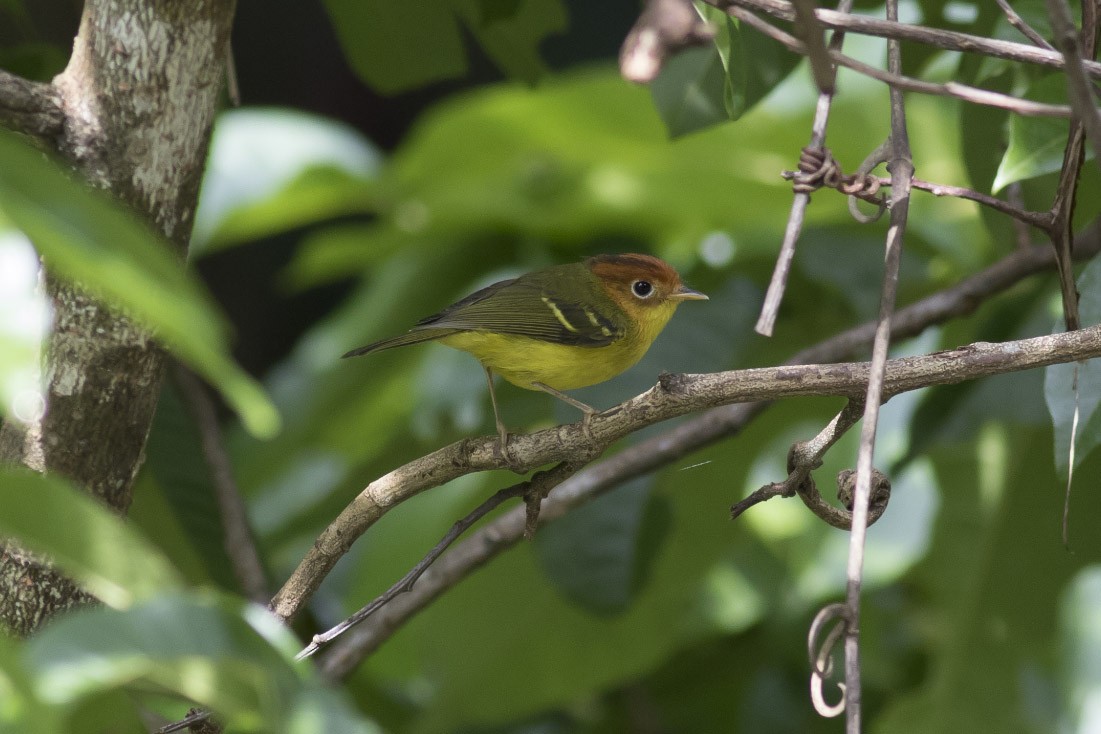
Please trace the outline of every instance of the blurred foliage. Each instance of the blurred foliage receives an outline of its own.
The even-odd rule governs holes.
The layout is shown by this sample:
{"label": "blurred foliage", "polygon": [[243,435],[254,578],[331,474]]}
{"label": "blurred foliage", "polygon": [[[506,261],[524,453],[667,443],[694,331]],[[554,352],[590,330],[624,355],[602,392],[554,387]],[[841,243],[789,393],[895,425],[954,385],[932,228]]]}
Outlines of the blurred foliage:
{"label": "blurred foliage", "polygon": [[[646,389],[662,371],[702,372],[781,363],[798,349],[876,314],[885,224],[857,225],[835,193],[815,194],[774,339],[755,336],[752,326],[790,207],[790,186],[781,179],[807,141],[816,96],[804,65],[760,37],[729,22],[712,46],[675,61],[652,91],[629,86],[606,64],[546,76],[538,42],[567,22],[563,4],[530,0],[480,0],[402,4],[329,0],[326,5],[350,65],[375,88],[392,91],[464,73],[473,44],[513,79],[442,99],[388,156],[340,122],[286,109],[249,108],[223,113],[216,129],[194,236],[193,258],[261,247],[271,234],[299,238],[295,258],[277,280],[288,291],[342,283],[347,293],[263,379],[284,427],[270,440],[227,416],[229,453],[272,581],[284,579],[323,527],[369,480],[451,441],[494,430],[480,368],[467,356],[431,344],[342,363],[340,353],[398,331],[480,286],[533,268],[606,251],[646,250],[666,258],[712,300],[682,310],[640,364],[615,380],[577,392],[588,403],[606,407]],[[0,731],[139,731],[137,710],[179,718],[191,701],[216,708],[239,731],[529,734],[664,731],[837,732],[841,725],[815,716],[807,699],[806,627],[819,606],[843,595],[847,534],[825,527],[792,500],[775,500],[730,523],[728,505],[784,473],[787,447],[816,433],[841,405],[836,399],[775,404],[743,432],[603,495],[489,564],[423,611],[339,686],[323,687],[308,666],[291,662],[297,644],[262,611],[238,600],[198,431],[170,380],[166,382],[128,526],[80,498],[59,479],[6,473],[0,480],[1,532],[48,552],[109,604],[69,615],[27,643],[0,638]],[[1022,373],[896,397],[884,407],[877,459],[894,480],[893,506],[869,534],[862,638],[867,732],[1090,732],[1101,690],[1098,601],[1100,539],[1088,530],[1099,507],[1095,367],[1079,365],[1080,419],[1070,554],[1059,543],[1062,491],[1073,399],[1067,367]],[[45,257],[159,328],[170,351],[216,379],[227,363],[225,330],[194,279],[183,279],[151,250],[148,233],[7,136],[0,139],[0,203],[9,222],[30,234]],[[907,110],[919,176],[987,192],[1017,181],[1029,206],[1048,207],[1066,125],[913,96]],[[458,518],[515,477],[499,472],[463,478],[395,507],[352,548],[314,598],[298,632],[330,627],[402,576]],[[968,276],[1014,248],[1010,223],[965,201],[914,194],[900,289],[908,303]],[[1042,276],[895,350],[901,354],[1047,333],[1057,321],[1055,278]],[[0,339],[0,396],[8,407],[36,363],[44,306],[21,263],[25,240],[0,239]],[[842,70],[828,143],[845,170],[852,170],[887,133],[883,87]],[[999,62],[924,50],[907,56],[908,71],[1050,100],[1062,95],[1059,78]],[[904,8],[924,23],[1019,40],[994,6],[927,0]],[[576,412],[544,395],[502,387],[504,420],[519,431],[577,419]],[[1101,208],[1098,171],[1086,167],[1076,216],[1086,222]],[[824,484],[854,460],[852,434],[831,451],[817,477]],[[1097,322],[1098,270],[1092,264],[1080,279],[1085,321]],[[883,42],[852,37],[845,49],[880,64]],[[1043,32],[1043,0],[1013,3]],[[242,395],[215,379],[234,405]]]}
{"label": "blurred foliage", "polygon": [[464,75],[468,69],[466,33],[472,35],[484,53],[509,76],[532,84],[547,71],[538,51],[538,44],[546,35],[563,30],[567,21],[565,9],[558,0],[419,0],[394,4],[385,0],[325,0],[346,57],[363,81],[382,92],[392,93],[436,81]]}
{"label": "blurred foliage", "polygon": [[0,208],[12,224],[33,240],[40,255],[59,275],[77,282],[94,294],[107,299],[159,335],[174,353],[221,390],[227,401],[238,410],[248,428],[259,436],[272,436],[279,428],[279,417],[257,384],[233,362],[228,353],[227,326],[198,281],[183,271],[169,245],[143,222],[101,192],[69,177],[58,165],[8,131],[0,130]]}

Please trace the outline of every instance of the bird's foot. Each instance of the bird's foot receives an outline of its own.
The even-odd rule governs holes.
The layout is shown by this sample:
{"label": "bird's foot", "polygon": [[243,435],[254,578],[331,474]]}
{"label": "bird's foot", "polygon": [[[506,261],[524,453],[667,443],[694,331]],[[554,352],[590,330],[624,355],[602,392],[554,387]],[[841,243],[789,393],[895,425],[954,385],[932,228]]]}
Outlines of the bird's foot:
{"label": "bird's foot", "polygon": [[561,400],[574,407],[583,413],[582,424],[582,431],[586,438],[591,442],[595,440],[591,430],[591,425],[592,417],[600,413],[601,411],[541,382],[532,382],[533,386]]}
{"label": "bird's foot", "polygon": [[508,433],[499,426],[499,441],[494,445],[493,449],[494,457],[511,471],[517,474],[522,474],[526,473],[518,461],[514,460],[509,451],[508,440]]}
{"label": "bird's foot", "polygon": [[581,423],[582,433],[590,443],[596,442],[591,430],[591,423],[593,416],[600,412],[590,407],[584,411]]}

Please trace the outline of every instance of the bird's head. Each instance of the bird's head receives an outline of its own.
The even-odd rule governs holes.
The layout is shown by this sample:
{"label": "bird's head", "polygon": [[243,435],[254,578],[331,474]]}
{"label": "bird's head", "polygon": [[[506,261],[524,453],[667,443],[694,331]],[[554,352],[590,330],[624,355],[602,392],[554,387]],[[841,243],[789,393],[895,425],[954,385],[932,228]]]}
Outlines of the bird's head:
{"label": "bird's head", "polygon": [[660,331],[680,303],[686,300],[707,300],[708,296],[684,285],[675,269],[661,259],[645,254],[596,255],[587,260],[586,264],[607,294],[644,331]]}

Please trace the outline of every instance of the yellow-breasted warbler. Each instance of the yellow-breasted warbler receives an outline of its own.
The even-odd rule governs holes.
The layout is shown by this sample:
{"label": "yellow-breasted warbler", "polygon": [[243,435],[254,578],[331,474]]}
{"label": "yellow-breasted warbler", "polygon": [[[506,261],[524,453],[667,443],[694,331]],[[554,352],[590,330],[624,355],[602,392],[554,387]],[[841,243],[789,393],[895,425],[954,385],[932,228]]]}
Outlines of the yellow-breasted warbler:
{"label": "yellow-breasted warbler", "polygon": [[550,267],[492,284],[422,320],[407,333],[357,348],[342,356],[350,357],[427,341],[437,341],[475,356],[485,369],[502,450],[507,457],[507,431],[499,415],[492,377],[495,373],[521,388],[545,391],[583,411],[585,429],[595,409],[561,392],[606,381],[637,363],[672,316],[682,300],[707,300],[707,296],[683,285],[677,272],[660,258],[641,254],[596,255],[578,263]]}

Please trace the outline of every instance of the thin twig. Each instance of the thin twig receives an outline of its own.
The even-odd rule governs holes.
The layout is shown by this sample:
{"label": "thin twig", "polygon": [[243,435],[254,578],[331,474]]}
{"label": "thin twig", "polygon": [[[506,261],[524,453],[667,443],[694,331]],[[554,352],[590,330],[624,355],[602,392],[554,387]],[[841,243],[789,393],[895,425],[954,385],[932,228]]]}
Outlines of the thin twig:
{"label": "thin twig", "polygon": [[[1081,120],[1073,119],[1070,125],[1058,182],[1051,209],[1052,223],[1049,233],[1051,243],[1055,251],[1065,320],[1068,331],[1080,326],[1079,307],[1079,297],[1072,268],[1073,216],[1080,177],[1080,172],[1084,159],[1085,131]],[[1083,36],[1082,53],[1091,58],[1095,51],[1097,24],[1096,10],[1094,2],[1085,2],[1083,6]]]}
{"label": "thin twig", "polygon": [[493,510],[509,499],[523,497],[534,491],[545,497],[549,491],[579,470],[584,464],[572,462],[562,462],[552,469],[537,473],[525,481],[500,490],[492,495],[451,527],[441,540],[407,573],[386,591],[339,624],[325,632],[315,635],[308,646],[296,655],[296,661],[312,656],[325,644],[337,638],[347,630],[365,619],[399,595],[411,591],[415,583],[446,549],[467,530]]}
{"label": "thin twig", "polygon": [[[1062,53],[1030,45],[908,23],[904,23],[819,8],[814,14],[824,27],[860,34],[919,43],[947,50],[972,53],[1057,69],[1065,68],[1066,63]],[[740,7],[747,10],[760,12],[791,23],[795,16],[794,6],[785,0],[704,0],[729,12],[731,7]],[[1082,62],[1082,66],[1091,77],[1101,78],[1101,63],[1087,60]]]}
{"label": "thin twig", "polygon": [[1009,23],[1034,44],[1042,48],[1050,50],[1054,50],[1054,46],[1049,42],[1030,25],[1012,8],[1007,0],[996,0],[997,4],[1003,11]]}
{"label": "thin twig", "polygon": [[[1018,231],[1018,245],[1023,248],[1031,246],[1028,236],[1030,226],[1046,232],[1052,227],[1052,216],[1050,212],[1035,212],[1024,208],[1019,185],[1013,184],[1006,188],[1012,200],[1007,201],[969,188],[930,182],[915,178],[911,180],[912,188],[922,190],[938,197],[949,196],[969,200],[1012,217],[1015,225],[1023,226],[1023,235]],[[822,188],[830,187],[849,196],[856,196],[875,203],[879,201],[878,195],[861,192],[853,193],[846,188],[845,181],[848,177],[842,177],[836,186],[829,186],[824,182]],[[890,187],[891,177],[876,177],[871,177],[879,188]],[[780,176],[789,180],[796,178],[796,171],[783,171]]]}
{"label": "thin twig", "polygon": [[[845,642],[845,706],[847,734],[862,734],[862,690],[859,639],[861,587],[873,468],[873,459],[880,407],[886,394],[886,367],[891,334],[891,321],[895,307],[902,247],[907,223],[911,179],[914,172],[910,149],[903,92],[893,85],[890,89],[890,106],[892,159],[888,166],[891,176],[891,221],[887,236],[881,303],[866,395],[857,464],[847,571],[846,605],[848,609]],[[901,71],[901,51],[899,41],[891,39],[888,43],[888,72],[898,75]],[[898,0],[886,0],[887,20],[898,21]]]}
{"label": "thin twig", "polygon": [[208,468],[218,505],[223,529],[223,543],[234,574],[245,596],[256,603],[265,604],[271,597],[264,568],[247,515],[247,510],[235,480],[214,403],[206,387],[197,376],[184,366],[177,364],[172,373],[184,403],[194,419],[199,435],[203,456]]}
{"label": "thin twig", "polygon": [[[1024,116],[1068,117],[1073,113],[1070,105],[1056,105],[1037,102],[954,82],[936,83],[917,79],[877,68],[830,49],[830,56],[837,64],[905,91],[956,98],[969,102],[1008,110]],[[804,44],[793,36],[771,25],[749,11],[733,5],[725,9],[733,16],[762,33],[776,40],[799,55],[807,53]]]}
{"label": "thin twig", "polygon": [[[1095,154],[1095,163],[1101,167],[1101,113],[1095,105],[1090,83],[1083,66],[1083,50],[1079,46],[1078,35],[1065,0],[1046,0],[1047,11],[1052,24],[1056,42],[1066,62],[1066,73],[1069,99],[1078,121],[1083,125]],[[1092,1],[1087,0],[1083,3],[1084,23],[1084,36],[1088,39],[1092,38],[1096,30],[1085,16]],[[1087,49],[1093,45],[1091,41],[1087,39]]]}
{"label": "thin twig", "polygon": [[[1024,209],[1019,198],[1015,201],[1007,201],[969,188],[930,182],[914,177],[911,182],[912,188],[925,191],[935,196],[949,196],[970,200],[1009,216],[1018,222],[1046,231],[1051,227],[1051,216],[1049,212],[1037,212]],[[890,178],[880,176],[880,183],[885,186],[890,185]]]}
{"label": "thin twig", "polygon": [[[801,495],[806,484],[813,484],[811,472],[821,466],[824,455],[860,418],[863,408],[859,401],[850,400],[840,412],[812,439],[793,444],[788,453],[788,475],[783,481],[771,483],[756,490],[749,496],[731,507],[731,519],[736,519],[750,507],[777,496],[788,497]],[[830,509],[823,511],[815,502],[808,502],[808,508],[831,525],[836,525],[836,519],[829,511],[840,513],[836,508],[826,505]],[[841,527],[848,529],[851,518],[841,515]],[[812,492],[817,497],[817,489]]]}
{"label": "thin twig", "polygon": [[[794,195],[784,236],[755,330],[766,337],[772,335],[789,276],[797,242],[801,234],[807,206],[810,200],[810,192],[796,191]],[[832,80],[836,75],[836,69],[831,68],[831,82],[825,85],[819,84],[820,91],[817,102],[809,147],[813,149],[822,149],[825,145],[826,134],[832,102],[834,85]],[[844,31],[835,31],[830,38],[828,49],[823,50],[828,54],[840,53],[844,40]],[[852,0],[840,0],[838,10],[848,12],[852,5]],[[772,28],[762,21],[762,25]]]}
{"label": "thin twig", "polygon": [[[410,593],[399,596],[323,653],[321,665],[324,674],[332,679],[344,676],[419,611],[471,573],[523,539],[525,521],[523,508],[517,508],[490,523],[457,545],[424,574]],[[615,486],[666,465],[708,445],[736,435],[769,405],[766,401],[728,405],[711,409],[665,432],[639,442],[575,474],[559,486],[544,503],[540,521],[549,522]],[[898,311],[893,320],[893,340],[915,336],[930,326],[972,313],[983,301],[1014,286],[1026,277],[1053,267],[1054,254],[1046,245],[1012,253],[995,264],[957,284]],[[875,335],[875,321],[852,328],[797,353],[787,365],[845,359],[864,349]],[[1101,227],[1087,232],[1074,251],[1081,258],[1091,257],[1101,250]]]}
{"label": "thin twig", "polygon": [[[843,530],[850,530],[852,526],[852,510],[842,510],[825,501],[821,496],[810,472],[820,466],[825,452],[843,436],[861,417],[863,410],[862,401],[850,400],[838,415],[813,439],[794,444],[789,451],[789,475],[782,481],[764,485],[731,507],[731,518],[736,519],[752,506],[776,497],[798,496],[812,513],[831,526]],[[886,510],[890,494],[890,484],[884,477],[882,491],[874,493],[867,524],[874,524]],[[837,478],[839,500],[846,493],[850,499],[842,504],[851,507],[851,471],[842,471]]]}
{"label": "thin twig", "polygon": [[241,95],[234,52],[233,53],[232,43],[227,43],[226,50],[226,85],[227,97],[232,107],[236,108],[241,106]]}
{"label": "thin twig", "polygon": [[171,734],[174,732],[180,731],[209,720],[213,714],[207,710],[197,710],[190,713],[184,718],[161,727],[155,730],[152,734]]}

